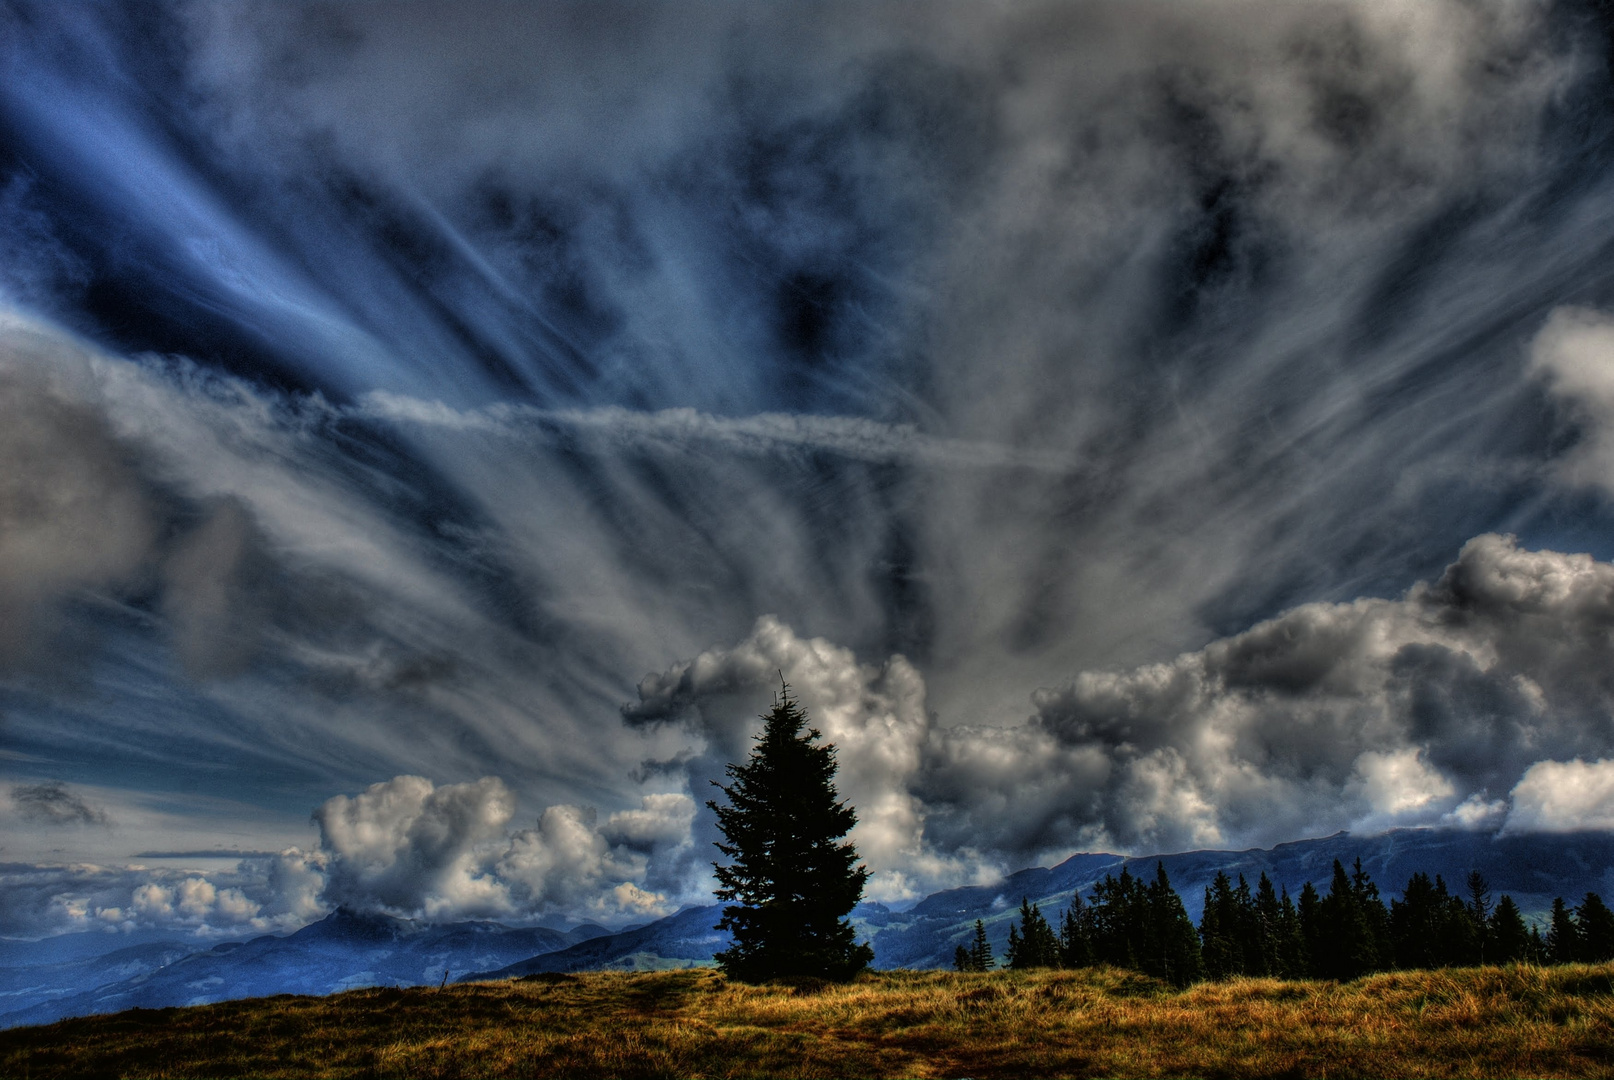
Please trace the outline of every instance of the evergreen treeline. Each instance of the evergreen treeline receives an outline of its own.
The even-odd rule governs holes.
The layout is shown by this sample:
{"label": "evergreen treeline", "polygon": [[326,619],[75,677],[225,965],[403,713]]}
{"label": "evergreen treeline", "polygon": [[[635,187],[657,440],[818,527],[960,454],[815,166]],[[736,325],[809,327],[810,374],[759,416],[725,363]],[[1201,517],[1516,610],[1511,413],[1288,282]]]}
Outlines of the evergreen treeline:
{"label": "evergreen treeline", "polygon": [[[1386,904],[1358,858],[1350,872],[1336,859],[1328,892],[1321,896],[1309,881],[1296,900],[1262,873],[1253,890],[1242,874],[1235,882],[1222,872],[1206,890],[1202,919],[1196,931],[1160,863],[1151,883],[1126,870],[1095,885],[1086,901],[1077,893],[1055,928],[1034,904],[1023,898],[1018,923],[1011,925],[1005,962],[1009,968],[1115,966],[1142,971],[1181,987],[1203,978],[1222,979],[1243,975],[1348,980],[1374,971],[1518,962],[1557,963],[1614,960],[1614,914],[1596,893],[1588,893],[1573,909],[1557,898],[1546,935],[1526,923],[1510,895],[1493,902],[1489,885],[1479,872],[1469,873],[1462,896],[1452,892],[1440,875],[1413,874],[1399,898]],[[982,921],[977,919],[972,945],[956,949],[955,966],[960,970],[988,970],[996,964]]]}

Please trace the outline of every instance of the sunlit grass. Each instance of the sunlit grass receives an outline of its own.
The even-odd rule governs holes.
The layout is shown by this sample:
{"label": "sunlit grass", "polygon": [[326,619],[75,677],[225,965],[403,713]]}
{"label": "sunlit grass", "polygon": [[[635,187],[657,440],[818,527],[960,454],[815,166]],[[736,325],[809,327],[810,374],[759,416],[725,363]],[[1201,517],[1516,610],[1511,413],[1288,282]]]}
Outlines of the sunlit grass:
{"label": "sunlit grass", "polygon": [[879,972],[846,984],[742,985],[709,970],[644,973],[599,973],[432,989],[356,991],[325,998],[283,996],[192,1008],[131,1012],[0,1033],[0,1075],[11,1077],[106,1076],[170,1077],[279,1076],[375,1077],[1314,1076],[1614,1076],[1614,964],[1555,968],[1513,967],[1381,974],[1346,984],[1253,979],[1201,985],[1179,992],[1136,974],[1114,970],[1021,973]]}

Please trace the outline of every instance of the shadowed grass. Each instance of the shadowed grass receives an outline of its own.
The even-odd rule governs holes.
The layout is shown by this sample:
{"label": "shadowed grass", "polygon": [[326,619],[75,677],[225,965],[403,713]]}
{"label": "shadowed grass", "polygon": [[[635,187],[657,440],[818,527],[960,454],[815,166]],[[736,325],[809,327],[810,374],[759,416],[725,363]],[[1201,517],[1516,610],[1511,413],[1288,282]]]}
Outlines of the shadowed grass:
{"label": "shadowed grass", "polygon": [[1388,973],[1345,984],[1251,979],[1196,986],[1180,993],[1143,976],[1116,970],[1019,973],[877,972],[847,984],[743,985],[708,970],[632,974],[615,972],[432,989],[355,991],[326,998],[283,996],[183,1009],[141,1010],[0,1033],[0,1076],[40,1078],[66,1076],[565,1077],[1296,1076],[1614,1076],[1614,964],[1557,968],[1517,967]]}

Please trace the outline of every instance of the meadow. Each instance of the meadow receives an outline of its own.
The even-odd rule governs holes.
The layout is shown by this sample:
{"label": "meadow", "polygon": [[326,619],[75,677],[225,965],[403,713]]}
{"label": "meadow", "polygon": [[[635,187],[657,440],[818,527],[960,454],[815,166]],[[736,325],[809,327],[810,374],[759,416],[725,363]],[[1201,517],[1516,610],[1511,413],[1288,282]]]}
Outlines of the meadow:
{"label": "meadow", "polygon": [[941,1077],[1111,1076],[1451,1077],[1614,1076],[1614,964],[1547,967],[1523,965],[1377,974],[1347,983],[1242,978],[1176,990],[1147,977],[1115,969],[974,973],[892,971],[868,973],[845,985],[808,981],[753,986],[731,982],[712,969],[640,973],[604,972],[435,988],[359,990],[329,997],[280,996],[179,1009],[141,1010],[0,1032],[0,1075],[21,1078],[84,1076],[177,1077]]}

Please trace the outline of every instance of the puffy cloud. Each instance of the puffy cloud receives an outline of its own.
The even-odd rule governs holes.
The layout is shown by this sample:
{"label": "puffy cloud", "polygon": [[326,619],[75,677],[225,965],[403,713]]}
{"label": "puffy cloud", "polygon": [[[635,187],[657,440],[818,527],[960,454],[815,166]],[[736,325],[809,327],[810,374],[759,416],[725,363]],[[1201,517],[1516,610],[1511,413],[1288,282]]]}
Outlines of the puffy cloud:
{"label": "puffy cloud", "polygon": [[[495,866],[529,910],[558,910],[607,920],[624,914],[661,916],[670,913],[669,898],[701,896],[690,872],[691,827],[696,816],[694,800],[684,793],[674,792],[645,795],[637,808],[614,812],[601,824],[594,809],[567,805],[550,806],[540,815],[536,828],[517,831]],[[661,882],[665,887],[660,892],[642,887],[647,882]]]}
{"label": "puffy cloud", "polygon": [[611,920],[624,914],[667,913],[668,894],[641,887],[660,873],[681,893],[691,885],[679,871],[690,846],[693,800],[678,792],[644,795],[638,807],[612,813],[602,824],[593,808],[562,804],[544,808],[534,828],[508,831],[516,807],[508,789],[498,778],[438,786],[423,777],[401,776],[373,785],[357,796],[335,796],[315,811],[325,857],[323,901],[437,920],[496,915],[521,918],[552,912]]}
{"label": "puffy cloud", "polygon": [[1138,768],[1160,772],[1153,756],[1167,749],[1183,758],[1171,790],[1199,793],[1220,836],[1265,841],[1352,823],[1358,826],[1494,818],[1494,796],[1506,792],[1541,757],[1600,752],[1614,737],[1608,718],[1614,699],[1608,629],[1614,622],[1614,567],[1583,555],[1523,550],[1512,538],[1489,534],[1472,539],[1436,583],[1415,585],[1402,599],[1304,605],[1174,661],[1127,671],[1083,674],[1062,690],[1039,694],[1034,723],[1068,746],[1101,750],[1115,771],[1106,785],[1117,797],[1102,810],[1104,829],[1119,843],[1135,846],[1194,842],[1206,833],[1205,813],[1183,809],[1163,815],[1122,791]]}
{"label": "puffy cloud", "polygon": [[927,812],[927,832],[942,852],[955,850],[965,855],[975,854],[1003,871],[1075,849],[1097,850],[1110,840],[1103,830],[1105,791],[1116,770],[1103,748],[1067,745],[1037,725],[1006,727],[963,725],[939,730],[928,750],[922,783]]}
{"label": "puffy cloud", "polygon": [[137,914],[164,920],[172,918],[174,914],[172,902],[174,890],[151,883],[147,883],[136,888],[133,892],[131,900],[131,907]]}
{"label": "puffy cloud", "polygon": [[[273,854],[245,852],[233,866],[218,870],[10,864],[0,868],[0,923],[25,936],[98,929],[165,928],[206,937],[245,932],[284,932],[323,917],[337,905],[441,922],[490,916],[520,922],[548,914],[614,923],[669,915],[682,902],[705,901],[704,880],[690,857],[694,800],[682,792],[657,792],[603,818],[590,808],[560,804],[544,809],[533,828],[510,830],[516,802],[498,777],[442,786],[407,774],[373,785],[355,795],[331,797],[315,810],[321,845],[313,852],[292,848]],[[57,784],[15,789],[46,808],[55,824],[78,819],[65,806],[77,799]],[[213,861],[215,853],[193,853]]]}
{"label": "puffy cloud", "polygon": [[[133,889],[128,912],[130,918],[162,926],[210,926],[214,929],[225,929],[238,924],[251,924],[262,908],[261,904],[248,898],[241,889],[230,887],[220,889],[204,877],[186,877],[171,885],[149,882]],[[125,913],[119,909],[97,909],[97,916],[106,921],[118,921]]]}
{"label": "puffy cloud", "polygon": [[159,929],[206,938],[292,931],[330,911],[316,896],[323,883],[323,855],[290,849],[277,855],[245,857],[233,866],[206,871],[134,866],[112,867],[89,864],[31,866],[13,863],[0,866],[0,917],[13,934],[29,937],[95,930],[110,932]]}
{"label": "puffy cloud", "polygon": [[1365,751],[1356,759],[1355,766],[1360,794],[1374,813],[1392,821],[1424,810],[1432,804],[1445,802],[1454,792],[1454,787],[1448,779],[1425,762],[1419,749],[1411,747],[1392,752]]}
{"label": "puffy cloud", "polygon": [[323,848],[330,856],[325,896],[330,902],[435,917],[446,911],[489,914],[509,909],[507,889],[483,870],[485,845],[500,838],[516,807],[509,791],[499,779],[491,777],[473,782],[436,787],[423,777],[403,776],[372,785],[357,797],[334,796],[315,811]]}
{"label": "puffy cloud", "polygon": [[[1605,754],[1614,746],[1614,566],[1580,554],[1525,550],[1511,537],[1489,534],[1473,538],[1435,582],[1415,585],[1400,598],[1306,604],[1168,662],[1080,674],[1064,687],[1035,693],[1033,717],[1023,727],[942,726],[927,716],[924,680],[901,656],[875,668],[825,640],[800,638],[775,618],[761,619],[747,640],[646,678],[624,715],[633,723],[676,722],[705,738],[704,758],[687,759],[692,779],[744,754],[758,694],[785,672],[817,726],[841,748],[841,790],[861,812],[853,837],[875,874],[872,896],[962,879],[978,871],[983,852],[1004,869],[1085,847],[1144,851],[1277,842],[1301,835],[1424,823],[1494,828],[1512,800],[1508,829],[1561,828],[1564,821],[1600,822],[1599,766],[1534,764],[1544,759]],[[1543,802],[1546,780],[1563,775],[1562,804]]]}
{"label": "puffy cloud", "polygon": [[838,749],[837,791],[857,808],[858,821],[849,837],[872,872],[866,894],[877,900],[913,899],[940,881],[953,881],[968,873],[968,854],[942,856],[925,841],[925,807],[912,789],[918,781],[931,734],[923,677],[899,654],[880,666],[860,665],[851,651],[822,638],[804,639],[774,616],[759,617],[749,637],[732,648],[717,648],[640,681],[638,702],[624,707],[623,715],[631,724],[678,723],[705,738],[704,757],[684,763],[696,787],[721,776],[724,763],[745,759],[758,724],[757,707],[783,675],[825,741]]}
{"label": "puffy cloud", "polygon": [[1500,798],[1488,800],[1482,793],[1475,793],[1464,800],[1440,819],[1443,824],[1469,830],[1497,830],[1504,822],[1509,809],[1508,801]]}
{"label": "puffy cloud", "polygon": [[509,850],[499,859],[498,870],[501,877],[520,884],[526,896],[535,907],[577,907],[598,895],[604,878],[643,874],[643,860],[630,854],[623,858],[614,857],[611,847],[598,830],[595,810],[563,805],[546,808],[534,829],[522,830],[513,837]]}
{"label": "puffy cloud", "polygon": [[[165,860],[238,858],[237,864],[223,870],[11,864],[0,870],[0,922],[30,936],[95,928],[126,930],[157,927],[201,935],[292,930],[322,917],[337,905],[441,922],[491,916],[520,922],[549,914],[611,922],[667,915],[683,902],[706,900],[704,874],[692,852],[693,799],[681,792],[655,792],[601,819],[593,808],[557,804],[542,811],[534,828],[511,831],[515,800],[497,777],[444,786],[407,774],[373,785],[353,796],[334,796],[315,809],[321,845],[313,852],[290,848],[278,853],[209,851],[149,853]],[[20,819],[47,815],[46,827],[85,822],[98,811],[58,783],[13,788]]]}
{"label": "puffy cloud", "polygon": [[687,843],[696,812],[694,800],[684,793],[672,792],[644,796],[639,808],[615,812],[609,816],[603,833],[611,842],[646,848]]}
{"label": "puffy cloud", "polygon": [[1567,761],[1542,761],[1530,766],[1511,793],[1512,806],[1503,828],[1508,832],[1560,832],[1614,829],[1614,760],[1600,759],[1590,762],[1577,759]]}
{"label": "puffy cloud", "polygon": [[260,901],[260,917],[277,926],[292,928],[314,921],[326,914],[329,910],[323,899],[329,856],[323,852],[306,852],[293,848],[266,859],[254,860],[251,865],[262,877],[264,885]]}
{"label": "puffy cloud", "polygon": [[659,917],[668,914],[667,897],[663,894],[649,892],[630,882],[622,882],[612,889],[611,896],[618,910],[646,916]]}

